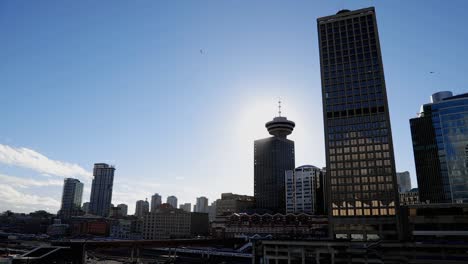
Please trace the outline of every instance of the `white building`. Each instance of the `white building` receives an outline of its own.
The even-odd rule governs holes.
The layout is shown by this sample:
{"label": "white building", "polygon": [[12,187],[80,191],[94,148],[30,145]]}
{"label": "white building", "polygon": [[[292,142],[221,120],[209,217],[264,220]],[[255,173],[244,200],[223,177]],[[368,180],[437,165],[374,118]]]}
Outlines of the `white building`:
{"label": "white building", "polygon": [[411,184],[410,173],[407,171],[403,172],[398,172],[396,173],[397,177],[398,188],[400,193],[403,193],[410,192],[411,188]]}
{"label": "white building", "polygon": [[173,196],[168,196],[167,199],[167,203],[173,207],[173,208],[177,209],[177,203],[178,205],[177,197]]}
{"label": "white building", "polygon": [[156,209],[161,205],[162,201],[162,197],[157,193],[156,193],[152,196],[151,201],[151,212],[156,212]]}
{"label": "white building", "polygon": [[323,181],[323,173],[319,168],[311,165],[305,165],[295,169],[294,171],[290,170],[285,172],[286,204],[286,213],[293,213],[324,214],[325,207]]}
{"label": "white building", "polygon": [[208,203],[208,198],[207,198],[203,196],[201,197],[196,198],[196,203],[195,212],[207,213],[209,212]]}

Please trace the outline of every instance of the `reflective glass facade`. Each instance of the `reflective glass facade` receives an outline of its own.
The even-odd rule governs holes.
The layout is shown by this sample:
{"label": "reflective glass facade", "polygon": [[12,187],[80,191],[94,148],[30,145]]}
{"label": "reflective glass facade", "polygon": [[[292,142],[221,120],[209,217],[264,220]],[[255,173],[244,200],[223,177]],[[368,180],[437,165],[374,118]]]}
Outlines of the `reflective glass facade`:
{"label": "reflective glass facade", "polygon": [[460,96],[449,97],[438,103],[432,105],[432,116],[441,167],[441,172],[442,178],[447,178],[450,186],[446,190],[449,194],[453,203],[468,203],[468,93]]}
{"label": "reflective glass facade", "polygon": [[[374,7],[353,11],[340,11],[337,15],[319,18],[318,23],[325,135],[327,166],[327,186],[329,186],[329,211],[336,237],[363,239],[376,239],[396,231],[396,216],[398,209],[398,196],[391,130],[381,54]],[[384,221],[386,226],[382,228]]]}

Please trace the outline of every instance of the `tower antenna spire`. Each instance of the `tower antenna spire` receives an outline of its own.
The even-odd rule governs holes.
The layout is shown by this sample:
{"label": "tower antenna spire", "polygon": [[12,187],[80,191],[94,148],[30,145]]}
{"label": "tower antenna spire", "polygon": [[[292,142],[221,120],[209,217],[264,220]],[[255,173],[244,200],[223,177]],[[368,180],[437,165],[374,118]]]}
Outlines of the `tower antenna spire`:
{"label": "tower antenna spire", "polygon": [[278,102],[278,112],[280,118],[281,116],[281,100],[279,97]]}

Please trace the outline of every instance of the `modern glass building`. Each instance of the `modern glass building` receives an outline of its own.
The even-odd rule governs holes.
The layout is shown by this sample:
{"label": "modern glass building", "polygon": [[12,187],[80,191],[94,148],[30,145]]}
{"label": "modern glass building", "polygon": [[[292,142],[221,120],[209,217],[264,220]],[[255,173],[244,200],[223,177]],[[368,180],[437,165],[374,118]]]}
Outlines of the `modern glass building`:
{"label": "modern glass building", "polygon": [[380,45],[375,10],[371,7],[354,11],[342,10],[335,15],[317,18],[319,40],[323,106],[327,168],[326,181],[329,188],[329,210],[331,233],[337,238],[346,238],[356,240],[368,240],[386,238],[390,239],[397,238],[399,227],[397,219],[399,204],[391,129]]}
{"label": "modern glass building", "polygon": [[113,185],[114,175],[115,168],[104,163],[95,163],[93,173],[94,178],[92,182],[91,195],[90,200],[89,213],[96,215],[101,216],[107,217],[110,212],[112,196]]}
{"label": "modern glass building", "polygon": [[62,195],[61,209],[58,213],[59,217],[63,219],[68,219],[72,216],[80,215],[81,210],[81,206],[83,189],[83,184],[78,179],[70,178],[65,178],[64,183]]}
{"label": "modern glass building", "polygon": [[468,203],[468,93],[455,96],[450,92],[444,91],[432,95],[431,99],[432,103],[423,105],[417,118],[410,119],[414,154],[420,197],[421,202],[438,203]]}
{"label": "modern glass building", "polygon": [[285,171],[295,169],[294,141],[287,139],[287,135],[291,134],[296,124],[285,117],[278,116],[271,121],[266,123],[266,127],[272,137],[262,139],[254,141],[254,195],[257,209],[263,209],[275,213],[284,213],[286,207],[285,198]]}

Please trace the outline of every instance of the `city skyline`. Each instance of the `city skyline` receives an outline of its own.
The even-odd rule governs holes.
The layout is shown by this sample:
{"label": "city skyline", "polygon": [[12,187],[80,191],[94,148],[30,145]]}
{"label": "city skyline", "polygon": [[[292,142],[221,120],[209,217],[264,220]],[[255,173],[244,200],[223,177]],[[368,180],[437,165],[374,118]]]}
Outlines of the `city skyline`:
{"label": "city skyline", "polygon": [[[74,6],[31,3],[31,8],[14,2],[0,2],[0,10],[6,10],[5,16],[0,16],[0,31],[11,40],[0,53],[4,61],[0,65],[0,86],[5,87],[5,96],[9,98],[2,106],[5,117],[0,127],[0,199],[4,201],[0,209],[27,212],[45,208],[54,214],[59,208],[63,178],[75,177],[84,183],[83,202],[89,202],[93,164],[102,161],[116,166],[112,204],[129,204],[128,212],[133,212],[135,201],[151,197],[156,192],[165,197],[175,194],[181,202],[194,202],[196,197],[205,196],[211,201],[217,200],[223,191],[253,195],[253,140],[268,136],[263,124],[276,115],[276,100],[282,98],[284,115],[296,122],[295,132],[290,136],[295,142],[296,166],[310,164],[325,167],[318,45],[315,19],[346,8],[353,10],[375,4],[378,21],[388,95],[397,171],[410,171],[413,186],[417,185],[408,119],[416,117],[416,111],[435,91],[450,90],[457,94],[464,93],[463,71],[468,62],[460,58],[468,39],[460,24],[464,2],[455,2],[449,7],[433,2],[413,2],[400,9],[400,4],[334,1],[326,5],[301,2],[286,8],[280,3],[222,4],[211,2],[211,6],[187,3],[192,9],[176,4],[141,4],[131,7],[135,14],[125,13],[127,6],[121,3]],[[440,10],[440,17],[435,18],[424,8]],[[223,171],[222,175],[206,175],[210,171]],[[219,18],[224,18],[222,25],[213,25]],[[120,37],[120,31],[130,38],[125,40]],[[397,20],[394,16],[395,10],[401,11]],[[259,31],[262,35],[261,40],[255,38]],[[245,22],[236,21],[242,16]]]}

